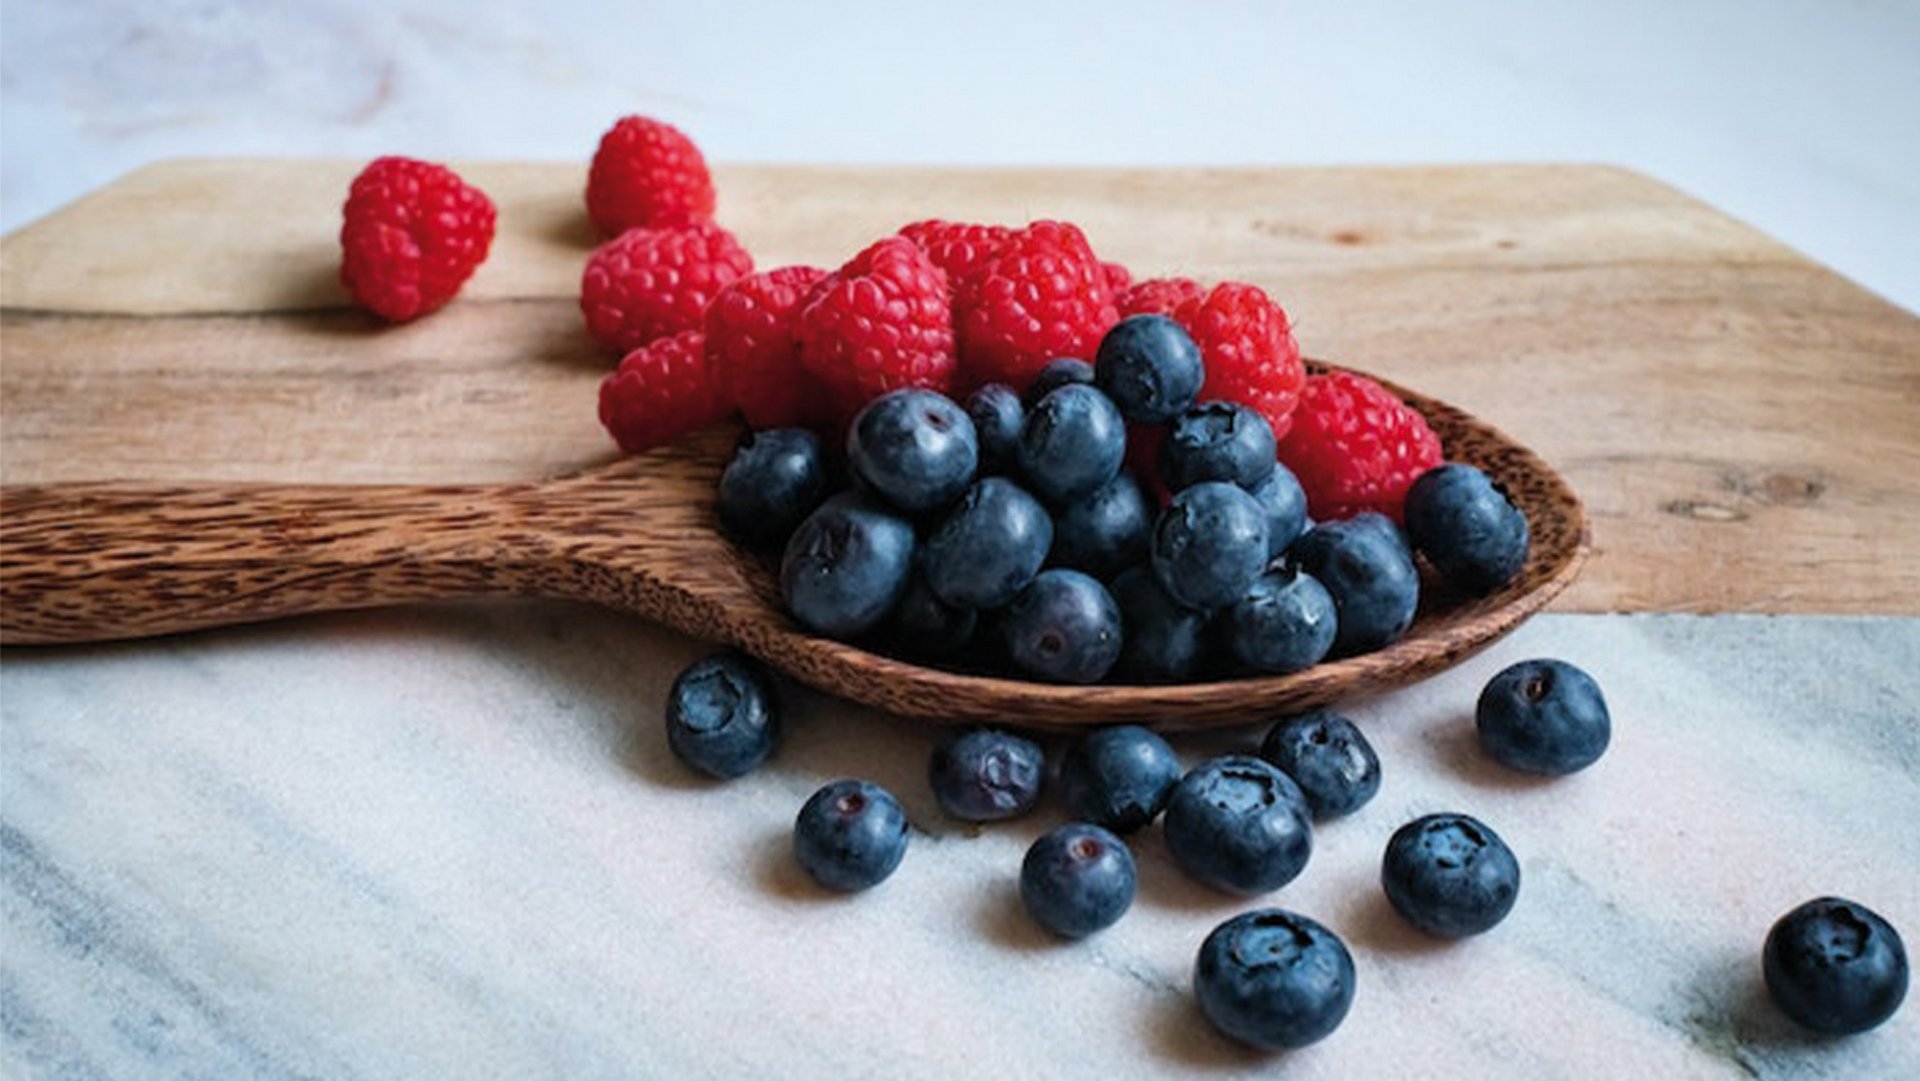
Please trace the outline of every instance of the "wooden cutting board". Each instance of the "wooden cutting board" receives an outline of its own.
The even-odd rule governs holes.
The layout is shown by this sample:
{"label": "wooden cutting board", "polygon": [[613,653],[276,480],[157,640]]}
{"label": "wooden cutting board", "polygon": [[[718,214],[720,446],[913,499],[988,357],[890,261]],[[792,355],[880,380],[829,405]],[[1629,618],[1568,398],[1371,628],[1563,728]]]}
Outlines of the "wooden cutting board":
{"label": "wooden cutting board", "polygon": [[[1605,166],[1538,166],[1224,170],[1005,170],[781,166],[720,169],[721,217],[767,267],[793,262],[834,265],[871,238],[925,216],[1011,221],[1060,216],[1082,223],[1101,253],[1147,275],[1253,280],[1282,300],[1309,354],[1376,371],[1472,410],[1536,448],[1580,489],[1593,514],[1596,555],[1557,609],[1920,613],[1920,320],[1706,205],[1645,177]],[[575,302],[580,265],[594,241],[582,211],[580,165],[487,163],[455,166],[496,199],[501,227],[492,256],[452,307],[412,325],[387,328],[347,306],[336,282],[338,209],[356,161],[169,162],[142,170],[5,239],[0,246],[0,477],[6,483],[104,479],[465,482],[546,477],[605,459],[611,450],[595,419],[595,385],[609,362],[584,336]]]}

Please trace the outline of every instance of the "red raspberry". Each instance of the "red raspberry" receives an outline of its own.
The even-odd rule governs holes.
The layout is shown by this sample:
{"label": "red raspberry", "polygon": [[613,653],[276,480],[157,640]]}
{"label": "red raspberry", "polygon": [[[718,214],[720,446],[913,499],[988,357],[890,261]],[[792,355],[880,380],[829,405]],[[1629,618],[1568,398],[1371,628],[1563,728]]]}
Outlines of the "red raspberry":
{"label": "red raspberry", "polygon": [[1022,392],[1049,360],[1062,357],[1092,359],[1102,336],[1118,319],[1104,270],[1079,229],[1071,224],[1040,220],[1013,234],[973,275],[955,284],[953,312],[962,363],[964,382],[969,386],[1000,381]]}
{"label": "red raspberry", "polygon": [[598,247],[588,259],[583,273],[580,303],[590,335],[604,346],[623,354],[665,336],[700,328],[707,305],[724,286],[752,271],[752,258],[725,229],[703,222],[658,229],[632,229]]}
{"label": "red raspberry", "polygon": [[1442,461],[1442,446],[1423,416],[1369,378],[1348,372],[1338,371],[1306,379],[1290,432],[1280,445],[1278,454],[1299,479],[1307,495],[1312,516],[1317,519],[1347,518],[1366,510],[1376,510],[1401,521],[1405,493],[1417,477]]}
{"label": "red raspberry", "polygon": [[487,255],[495,228],[495,208],[487,196],[442,165],[400,157],[382,157],[371,162],[353,181],[343,209],[341,282],[356,303],[393,322],[406,321],[435,310],[450,301]]}
{"label": "red raspberry", "polygon": [[988,258],[992,257],[1015,231],[1005,226],[954,222],[931,219],[908,224],[898,232],[922,248],[932,262],[947,274],[950,287],[956,287],[961,280],[970,277]]}
{"label": "red raspberry", "polygon": [[1102,262],[1102,269],[1107,281],[1109,289],[1117,302],[1122,293],[1131,287],[1133,280],[1131,272],[1128,268],[1121,264],[1113,262]]}
{"label": "red raspberry", "polygon": [[815,267],[793,266],[741,277],[721,290],[707,309],[705,317],[706,349],[715,379],[731,393],[749,425],[755,429],[818,426],[832,419],[825,389],[801,365],[794,330],[798,311],[814,285],[828,273]]}
{"label": "red raspberry", "polygon": [[802,365],[828,388],[837,417],[848,417],[877,395],[904,387],[927,387],[945,392],[951,385],[955,364],[954,337],[945,275],[916,244],[896,235],[870,245],[837,271],[820,280],[800,310],[795,331]]}
{"label": "red raspberry", "polygon": [[1200,399],[1236,401],[1261,413],[1269,421],[1276,439],[1285,437],[1306,374],[1285,312],[1260,288],[1245,283],[1229,282],[1217,285],[1203,297],[1195,295],[1181,302],[1171,316],[1183,325],[1201,349],[1206,372]]}
{"label": "red raspberry", "polygon": [[1184,278],[1147,279],[1134,284],[1118,294],[1116,298],[1119,314],[1123,317],[1139,314],[1154,314],[1171,315],[1184,301],[1200,298],[1205,292],[1197,282]]}
{"label": "red raspberry", "polygon": [[703,335],[698,331],[688,331],[659,339],[628,354],[600,385],[599,418],[624,453],[639,453],[671,441],[723,418],[731,409],[719,382],[711,377]]}
{"label": "red raspberry", "polygon": [[715,210],[715,190],[702,153],[687,136],[669,124],[640,116],[626,116],[603,135],[592,161],[585,196],[589,216],[603,235],[614,236],[634,227],[656,227],[710,219]]}

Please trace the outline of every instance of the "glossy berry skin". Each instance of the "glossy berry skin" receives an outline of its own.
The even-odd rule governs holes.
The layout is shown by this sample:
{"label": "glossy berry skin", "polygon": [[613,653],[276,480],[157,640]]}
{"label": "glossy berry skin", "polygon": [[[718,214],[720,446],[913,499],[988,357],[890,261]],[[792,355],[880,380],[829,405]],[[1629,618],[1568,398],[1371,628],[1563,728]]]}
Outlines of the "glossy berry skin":
{"label": "glossy berry skin", "polygon": [[1099,581],[1079,571],[1057,568],[1041,572],[1001,616],[999,627],[1011,661],[1022,673],[1044,682],[1086,684],[1100,681],[1116,664],[1123,645],[1123,627],[1117,603]]}
{"label": "glossy berry skin", "polygon": [[922,574],[915,574],[893,610],[883,630],[886,649],[904,656],[926,660],[949,660],[960,656],[971,642],[980,620],[977,611],[949,605],[933,593]]}
{"label": "glossy berry skin", "polygon": [[975,728],[959,733],[936,747],[929,760],[929,784],[942,810],[954,818],[975,822],[1001,820],[1025,814],[1038,803],[1044,779],[1045,761],[1043,749],[1033,741],[1001,729]]}
{"label": "glossy berry skin", "polygon": [[598,418],[623,452],[637,454],[678,439],[691,432],[725,417],[732,408],[711,374],[702,334],[696,330],[661,338],[633,350],[601,381]]}
{"label": "glossy berry skin", "polygon": [[1191,408],[1204,381],[1205,373],[1199,349],[1183,327],[1163,314],[1142,314],[1123,319],[1103,336],[1094,364],[1096,385],[1113,400],[1128,423],[1155,424],[1167,422]]}
{"label": "glossy berry skin", "polygon": [[1353,813],[1372,799],[1381,785],[1380,759],[1363,734],[1349,719],[1330,711],[1320,710],[1279,722],[1267,734],[1260,750],[1261,757],[1291,777],[1302,791],[1315,820],[1333,819]]}
{"label": "glossy berry skin", "polygon": [[1511,581],[1524,565],[1529,547],[1529,527],[1526,517],[1484,473],[1471,466],[1451,462],[1423,473],[1407,492],[1404,509],[1407,532],[1412,543],[1447,580],[1469,593],[1482,596]]}
{"label": "glossy berry skin", "polygon": [[640,115],[623,116],[601,139],[591,162],[585,199],[589,215],[602,234],[612,236],[629,229],[712,218],[716,202],[715,191],[704,157],[693,141],[672,125]]}
{"label": "glossy berry skin", "polygon": [[857,415],[848,433],[848,462],[855,475],[894,506],[910,514],[931,510],[951,502],[972,483],[977,469],[979,446],[972,420],[962,408],[943,395],[928,390],[908,389],[887,393],[868,404]]}
{"label": "glossy berry skin", "polygon": [[1112,925],[1126,912],[1134,898],[1137,881],[1136,864],[1123,840],[1099,825],[1071,821],[1038,838],[1029,849],[1022,863],[1020,889],[1024,907],[1037,923],[1064,938],[1082,938]]}
{"label": "glossy berry skin", "polygon": [[1244,595],[1268,564],[1267,517],[1252,496],[1237,486],[1222,482],[1205,482],[1180,491],[1156,521],[1151,550],[1151,562],[1158,579],[1170,596],[1187,607],[1209,610],[1231,604]]}
{"label": "glossy berry skin", "polygon": [[666,719],[669,744],[675,755],[696,771],[721,780],[738,777],[761,765],[773,751],[780,737],[781,717],[774,683],[768,672],[757,662],[738,652],[724,651],[699,660],[679,674],[669,692]]}
{"label": "glossy berry skin", "polygon": [[1275,443],[1269,423],[1253,410],[1233,402],[1213,401],[1198,404],[1174,420],[1160,454],[1161,475],[1170,490],[1176,492],[1205,481],[1222,481],[1234,484],[1250,492],[1260,487],[1275,469]]}
{"label": "glossy berry skin", "polygon": [[1901,1006],[1910,982],[1909,961],[1900,935],[1888,922],[1867,907],[1841,898],[1823,897],[1800,905],[1777,921],[1767,936],[1763,953],[1763,974],[1771,999],[1786,1015],[1801,1026],[1825,1035],[1848,1035],[1866,1031],[1888,1020]]}
{"label": "glossy berry skin", "polygon": [[802,367],[793,331],[799,308],[827,272],[815,267],[789,266],[739,277],[722,288],[707,307],[702,321],[711,376],[738,408],[749,428],[826,428],[838,420],[824,387]]}
{"label": "glossy berry skin", "polygon": [[1052,391],[1030,410],[1021,433],[1018,454],[1020,468],[1036,493],[1052,503],[1065,503],[1097,489],[1117,476],[1126,448],[1125,426],[1114,404],[1091,385],[1071,384]]}
{"label": "glossy berry skin", "polygon": [[953,283],[950,311],[966,378],[973,383],[1000,382],[1023,390],[1046,364],[1057,357],[1092,357],[1104,332],[1118,319],[1105,271],[1078,227],[1057,221],[1037,221],[1006,234],[987,257]]}
{"label": "glossy berry skin", "polygon": [[1292,472],[1277,462],[1272,472],[1251,493],[1268,518],[1269,558],[1277,558],[1310,527],[1305,493]]}
{"label": "glossy berry skin", "polygon": [[907,816],[896,798],[883,787],[866,781],[849,779],[832,782],[812,795],[797,815],[792,849],[799,864],[821,886],[841,892],[856,892],[869,888],[890,877],[901,861],[909,841]]}
{"label": "glossy berry skin", "polygon": [[880,624],[905,590],[913,563],[915,544],[912,526],[871,499],[855,493],[843,493],[828,500],[804,520],[787,543],[781,567],[782,593],[791,614],[809,630],[842,640],[851,639]]}
{"label": "glossy berry skin", "polygon": [[1260,909],[1232,918],[1212,931],[1199,949],[1193,983],[1202,1014],[1223,1034],[1260,1050],[1298,1049],[1324,1038],[1338,1027],[1351,1007],[1356,985],[1355,967],[1347,947],[1337,935],[1314,920],[1280,909]]}
{"label": "glossy berry skin", "polygon": [[829,495],[829,473],[822,446],[816,436],[806,429],[786,428],[744,433],[720,480],[716,506],[718,516],[730,534],[752,544],[783,544],[800,522]]}
{"label": "glossy berry skin", "polygon": [[1305,868],[1312,850],[1311,824],[1305,798],[1291,779],[1264,760],[1243,754],[1215,758],[1190,772],[1175,787],[1164,814],[1163,833],[1173,860],[1196,880],[1226,892],[1253,896],[1275,890],[1293,880]]}
{"label": "glossy berry skin", "polygon": [[1083,736],[1072,745],[1060,767],[1059,782],[1064,801],[1073,816],[1125,835],[1148,825],[1161,812],[1182,774],[1179,760],[1166,740],[1144,727],[1127,725],[1100,728]]}
{"label": "glossy berry skin", "polygon": [[353,181],[343,208],[341,282],[356,304],[391,322],[408,321],[446,305],[486,258],[495,232],[496,210],[488,196],[442,165],[400,157],[382,157],[371,162]]}
{"label": "glossy berry skin", "polygon": [[579,303],[590,337],[619,356],[662,338],[703,329],[707,308],[724,288],[753,271],[752,257],[727,230],[707,221],[629,230],[600,245],[590,254],[583,268]]}
{"label": "glossy berry skin", "polygon": [[1024,405],[1029,409],[1035,406],[1048,394],[1062,386],[1073,384],[1090,385],[1094,383],[1094,367],[1090,364],[1077,358],[1057,358],[1048,362],[1037,374],[1022,396]]}
{"label": "glossy berry skin", "polygon": [[792,333],[801,366],[818,381],[836,417],[850,417],[873,398],[899,388],[922,387],[945,392],[951,385],[957,361],[946,277],[911,240],[892,236],[872,244],[817,283],[794,316]]}
{"label": "glossy berry skin", "polygon": [[989,477],[972,485],[961,499],[934,528],[925,545],[924,568],[929,586],[940,599],[959,608],[994,609],[1010,604],[1040,571],[1053,541],[1053,520],[1044,507],[1021,487],[1004,477]]}
{"label": "glossy berry skin", "polygon": [[977,388],[967,398],[966,409],[974,424],[979,442],[979,471],[981,475],[1004,474],[1016,468],[1019,436],[1025,420],[1025,408],[1018,394],[1004,384],[992,383]]}
{"label": "glossy berry skin", "polygon": [[1497,674],[1482,691],[1476,709],[1476,724],[1482,748],[1498,761],[1514,770],[1558,776],[1582,770],[1601,758],[1610,743],[1610,714],[1599,686],[1588,674],[1567,662],[1551,659],[1521,661]]}
{"label": "glossy berry skin", "polygon": [[1492,829],[1468,815],[1444,813],[1427,815],[1402,826],[1389,840],[1382,866],[1382,886],[1392,907],[1414,927],[1438,937],[1457,938],[1483,933],[1502,921],[1514,905],[1520,886],[1520,867],[1513,853]]}
{"label": "glossy berry skin", "polygon": [[1348,656],[1382,648],[1402,638],[1414,618],[1419,599],[1419,578],[1411,554],[1397,526],[1382,515],[1367,512],[1350,519],[1320,523],[1301,536],[1289,550],[1289,555],[1328,590],[1335,602],[1338,626],[1332,656]]}
{"label": "glossy berry skin", "polygon": [[1139,565],[1116,576],[1110,588],[1123,617],[1123,649],[1114,674],[1119,681],[1135,683],[1185,682],[1199,673],[1205,666],[1209,617],[1205,611],[1185,607],[1170,597],[1149,566]]}
{"label": "glossy berry skin", "polygon": [[1245,595],[1222,613],[1221,633],[1232,658],[1245,669],[1264,674],[1287,674],[1311,667],[1326,656],[1337,634],[1336,613],[1332,597],[1316,579],[1283,560],[1258,578]]}
{"label": "glossy berry skin", "polygon": [[1054,518],[1054,538],[1048,564],[1079,570],[1104,580],[1146,559],[1153,518],[1139,485],[1132,475],[1124,471],[1103,486],[1058,508]]}
{"label": "glossy berry skin", "polygon": [[1307,493],[1312,514],[1320,520],[1344,519],[1364,511],[1376,511],[1400,522],[1406,492],[1416,478],[1442,461],[1442,444],[1423,416],[1375,381],[1353,372],[1333,371],[1306,379],[1289,430],[1281,433],[1280,457],[1299,479]]}

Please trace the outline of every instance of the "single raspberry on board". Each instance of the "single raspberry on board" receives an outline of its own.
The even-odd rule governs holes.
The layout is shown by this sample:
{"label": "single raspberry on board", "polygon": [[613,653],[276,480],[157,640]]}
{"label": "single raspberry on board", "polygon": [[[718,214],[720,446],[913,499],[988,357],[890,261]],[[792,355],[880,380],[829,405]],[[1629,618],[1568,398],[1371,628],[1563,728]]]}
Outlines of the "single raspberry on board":
{"label": "single raspberry on board", "polygon": [[615,236],[631,228],[673,225],[712,218],[717,198],[705,160],[697,146],[683,133],[671,125],[645,117],[627,115],[604,134],[593,157],[585,195],[589,216],[604,236]]}
{"label": "single raspberry on board", "polygon": [[1205,291],[1196,281],[1183,278],[1146,279],[1135,283],[1116,295],[1118,311],[1122,318],[1138,314],[1151,314],[1170,315],[1185,301],[1202,297]]}
{"label": "single raspberry on board", "polygon": [[950,287],[957,287],[959,282],[971,276],[988,258],[992,257],[1015,231],[1007,226],[958,222],[930,219],[912,223],[899,230],[899,234],[911,240],[921,248],[932,262],[947,274]]}
{"label": "single raspberry on board", "polygon": [[728,231],[710,223],[701,222],[655,229],[631,229],[593,251],[583,271],[580,303],[589,333],[605,347],[623,354],[662,337],[700,328],[708,304],[723,287],[752,271],[752,259]]}
{"label": "single raspberry on board", "polygon": [[1400,522],[1406,491],[1421,474],[1442,462],[1442,445],[1423,416],[1376,382],[1358,374],[1340,371],[1308,377],[1293,416],[1293,427],[1279,446],[1279,457],[1298,477],[1307,495],[1311,514],[1317,520],[1346,518],[1367,510],[1379,511]]}
{"label": "single raspberry on board", "polygon": [[913,241],[895,235],[875,242],[839,269],[818,281],[800,310],[795,329],[802,366],[828,388],[836,418],[848,418],[874,396],[905,387],[924,387],[945,392],[951,386],[955,365],[954,337],[946,276]]}
{"label": "single raspberry on board", "polygon": [[1102,262],[1102,268],[1110,290],[1114,297],[1117,304],[1122,293],[1130,288],[1133,282],[1132,272],[1125,266],[1114,262]]}
{"label": "single raspberry on board", "polygon": [[442,165],[400,157],[381,157],[370,163],[353,181],[343,209],[341,282],[356,303],[388,320],[400,323],[433,311],[450,301],[487,255],[495,231],[496,211],[488,196]]}
{"label": "single raspberry on board", "polygon": [[798,343],[794,333],[798,312],[811,290],[828,272],[814,267],[792,266],[745,276],[722,288],[705,312],[706,347],[714,378],[730,393],[751,428],[817,427],[831,421],[832,412],[825,387],[801,366]]}
{"label": "single raspberry on board", "polygon": [[1257,286],[1225,281],[1202,296],[1189,296],[1170,314],[1183,325],[1201,349],[1206,375],[1200,396],[1201,400],[1232,400],[1252,408],[1266,417],[1277,439],[1285,436],[1306,374],[1285,312]]}
{"label": "single raspberry on board", "polygon": [[1093,359],[1102,336],[1118,319],[1105,271],[1076,225],[1042,220],[1016,232],[970,276],[955,284],[952,312],[961,360],[962,382],[969,387],[997,381],[1023,392],[1043,366],[1056,357]]}
{"label": "single raspberry on board", "polygon": [[599,418],[624,453],[639,453],[668,442],[723,418],[732,408],[718,380],[713,379],[700,331],[688,331],[659,339],[628,354],[600,385]]}

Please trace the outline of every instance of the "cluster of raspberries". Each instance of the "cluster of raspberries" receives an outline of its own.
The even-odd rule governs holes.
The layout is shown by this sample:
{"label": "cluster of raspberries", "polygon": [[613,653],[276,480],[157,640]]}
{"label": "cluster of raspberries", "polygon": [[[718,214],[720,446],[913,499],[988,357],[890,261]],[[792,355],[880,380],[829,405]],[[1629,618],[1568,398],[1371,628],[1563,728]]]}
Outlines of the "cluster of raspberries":
{"label": "cluster of raspberries", "polygon": [[[1439,444],[1420,416],[1370,380],[1345,373],[1308,377],[1285,311],[1257,285],[1164,278],[1135,282],[1126,267],[1099,259],[1082,230],[1066,221],[1035,221],[1021,228],[925,219],[875,241],[833,271],[800,265],[761,271],[734,235],[714,221],[716,194],[703,154],[686,135],[664,122],[629,115],[605,133],[592,160],[585,196],[587,214],[607,240],[588,257],[579,302],[589,334],[620,361],[600,387],[599,417],[624,452],[642,453],[737,412],[755,429],[795,427],[837,431],[869,400],[892,390],[919,386],[958,396],[992,382],[1023,392],[1050,360],[1090,357],[1108,328],[1131,314],[1160,313],[1180,322],[1201,348],[1207,375],[1201,398],[1239,401],[1267,418],[1317,517],[1339,517],[1374,508],[1397,518],[1407,485],[1439,460]],[[380,158],[355,179],[344,210],[342,282],[359,305],[392,322],[411,320],[447,304],[484,259],[494,234],[495,210],[487,196],[441,165],[401,158]],[[1152,486],[1151,462],[1136,462]]]}

